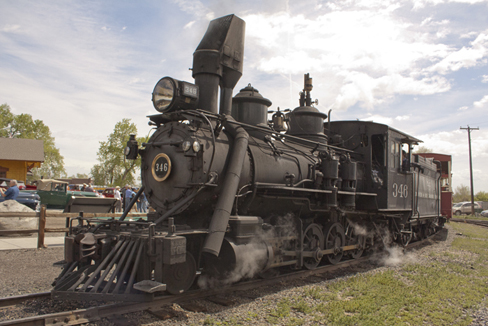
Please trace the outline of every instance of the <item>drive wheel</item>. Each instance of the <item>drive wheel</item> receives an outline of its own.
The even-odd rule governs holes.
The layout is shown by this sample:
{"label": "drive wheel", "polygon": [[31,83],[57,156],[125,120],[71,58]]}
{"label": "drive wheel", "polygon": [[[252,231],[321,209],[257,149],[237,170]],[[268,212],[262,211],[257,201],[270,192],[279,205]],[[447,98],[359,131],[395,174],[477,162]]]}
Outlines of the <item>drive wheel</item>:
{"label": "drive wheel", "polygon": [[307,269],[311,270],[316,268],[320,262],[323,256],[320,251],[324,248],[324,236],[322,230],[320,226],[316,224],[310,224],[306,229],[303,235],[303,251],[314,252],[313,257],[304,257],[304,265]]}
{"label": "drive wheel", "polygon": [[457,210],[459,211],[455,211],[454,215],[459,216],[461,215],[461,211]]}
{"label": "drive wheel", "polygon": [[163,281],[166,285],[166,291],[172,294],[178,294],[182,293],[186,291],[190,288],[194,281],[196,274],[196,263],[191,253],[187,252],[186,255],[186,261],[182,263],[170,265],[166,264],[163,267]]}
{"label": "drive wheel", "polygon": [[367,238],[363,235],[357,235],[354,228],[351,223],[347,223],[345,234],[346,241],[346,245],[358,245],[359,247],[358,249],[347,251],[348,255],[353,259],[357,259],[361,257],[364,251],[365,243]]}
{"label": "drive wheel", "polygon": [[334,254],[328,254],[327,257],[328,261],[332,264],[337,264],[341,260],[343,256],[343,252],[342,248],[345,244],[345,234],[343,226],[339,223],[328,224],[326,239],[325,237],[325,249],[334,249]]}

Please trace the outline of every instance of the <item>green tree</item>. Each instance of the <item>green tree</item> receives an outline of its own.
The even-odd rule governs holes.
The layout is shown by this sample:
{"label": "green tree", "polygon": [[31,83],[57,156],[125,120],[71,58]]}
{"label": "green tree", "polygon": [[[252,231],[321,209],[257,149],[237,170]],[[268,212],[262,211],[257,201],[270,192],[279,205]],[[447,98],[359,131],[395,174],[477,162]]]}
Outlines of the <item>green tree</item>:
{"label": "green tree", "polygon": [[33,120],[32,116],[28,114],[23,114],[15,115],[10,111],[10,107],[6,104],[0,105],[0,137],[32,139],[42,140],[44,144],[44,161],[39,168],[35,168],[31,170],[33,175],[30,179],[35,180],[40,179],[42,175],[45,178],[56,178],[63,177],[67,174],[64,168],[64,157],[60,154],[59,149],[55,147],[55,139],[51,134],[49,127],[44,124],[40,119]]}
{"label": "green tree", "polygon": [[74,179],[89,179],[89,175],[84,173],[77,173],[76,175],[72,175],[67,178]]}
{"label": "green tree", "polygon": [[461,184],[460,186],[457,186],[453,195],[453,202],[455,203],[465,201],[471,201],[471,196],[469,187]]}
{"label": "green tree", "polygon": [[488,203],[488,192],[482,191],[478,192],[475,196],[475,201],[487,201]]}
{"label": "green tree", "polygon": [[[126,160],[123,152],[131,133],[136,135],[137,131],[135,124],[130,122],[130,119],[124,119],[115,125],[114,131],[108,137],[107,141],[101,141],[99,149],[97,153],[99,164],[94,165],[91,170],[91,174],[95,184],[111,186],[122,186],[125,184],[134,184],[136,171],[140,166],[140,157],[136,160]],[[147,138],[137,138],[138,143],[146,142]]]}

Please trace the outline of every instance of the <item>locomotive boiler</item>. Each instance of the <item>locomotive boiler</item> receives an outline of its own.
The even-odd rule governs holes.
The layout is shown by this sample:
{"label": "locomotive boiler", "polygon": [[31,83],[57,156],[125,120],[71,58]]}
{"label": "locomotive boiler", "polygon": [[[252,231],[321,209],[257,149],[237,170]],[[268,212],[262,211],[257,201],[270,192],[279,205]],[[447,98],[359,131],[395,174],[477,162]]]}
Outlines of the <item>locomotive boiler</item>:
{"label": "locomotive boiler", "polygon": [[141,159],[141,188],[131,206],[143,190],[153,210],[145,220],[126,221],[127,209],[119,219],[104,220],[79,217],[70,221],[70,231],[65,240],[65,267],[54,283],[52,297],[85,300],[99,299],[135,301],[150,300],[165,293],[178,294],[197,286],[208,286],[256,276],[268,277],[284,270],[308,268],[313,269],[324,263],[336,264],[343,259],[356,259],[376,243],[385,244],[395,241],[401,245],[435,232],[443,223],[439,202],[439,172],[435,162],[412,154],[411,150],[420,140],[382,124],[360,121],[333,121],[315,107],[311,97],[312,78],[306,73],[298,107],[291,111],[277,109],[268,121],[268,115],[272,103],[250,84],[233,97],[233,90],[243,72],[244,22],[233,14],[212,21],[194,54],[192,73],[194,84],[165,76],[155,86],[152,97],[157,114],[148,117],[155,131],[146,143],[138,144],[133,134],[125,150],[126,159]]}

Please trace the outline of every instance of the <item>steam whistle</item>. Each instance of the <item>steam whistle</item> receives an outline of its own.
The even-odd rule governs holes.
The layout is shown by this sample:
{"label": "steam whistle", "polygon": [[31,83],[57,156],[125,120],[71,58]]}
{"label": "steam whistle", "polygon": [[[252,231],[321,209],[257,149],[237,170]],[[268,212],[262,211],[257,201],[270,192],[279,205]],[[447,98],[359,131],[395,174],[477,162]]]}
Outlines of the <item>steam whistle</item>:
{"label": "steam whistle", "polygon": [[277,111],[268,111],[268,113],[273,113],[271,122],[273,126],[273,129],[278,132],[285,131],[288,129],[287,124],[288,120],[284,112],[290,112],[290,108],[280,112],[280,108],[278,106]]}
{"label": "steam whistle", "polygon": [[313,88],[312,79],[309,74],[310,73],[308,73],[304,75],[304,88],[302,92],[300,92],[300,106],[310,106],[313,104],[318,104],[318,100],[316,100],[312,102],[310,93]]}

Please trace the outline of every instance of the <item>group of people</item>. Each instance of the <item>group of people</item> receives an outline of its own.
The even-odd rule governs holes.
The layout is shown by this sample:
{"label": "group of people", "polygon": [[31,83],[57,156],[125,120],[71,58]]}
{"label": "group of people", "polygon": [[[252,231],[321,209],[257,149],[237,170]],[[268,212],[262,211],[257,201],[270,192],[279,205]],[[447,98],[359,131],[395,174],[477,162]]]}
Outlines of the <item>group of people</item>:
{"label": "group of people", "polygon": [[[132,200],[136,195],[137,188],[132,188],[127,184],[122,191],[119,186],[115,186],[114,194],[114,198],[118,199],[116,206],[116,211],[121,212],[123,206],[125,211],[129,206],[129,205]],[[142,213],[146,213],[149,205],[146,197],[143,191],[137,200],[136,205],[136,211]]]}
{"label": "group of people", "polygon": [[[116,205],[116,212],[122,212],[122,207],[127,209],[131,201],[136,195],[137,188],[132,188],[127,184],[122,191],[120,187],[116,185],[114,192],[114,198],[118,199]],[[15,200],[19,194],[19,189],[17,185],[17,181],[13,179],[9,181],[9,187],[7,190],[0,188],[1,197],[5,197],[5,200]],[[148,208],[149,204],[146,197],[143,191],[137,200],[136,204],[136,208],[137,212],[143,213],[147,213]],[[83,191],[94,191],[90,184],[84,184]]]}

